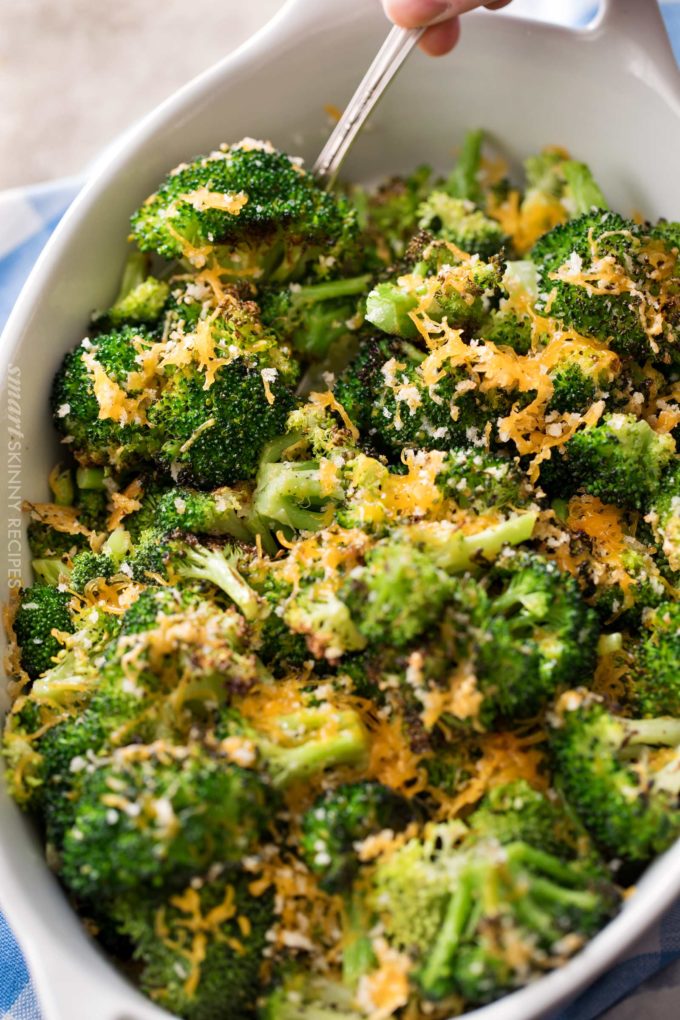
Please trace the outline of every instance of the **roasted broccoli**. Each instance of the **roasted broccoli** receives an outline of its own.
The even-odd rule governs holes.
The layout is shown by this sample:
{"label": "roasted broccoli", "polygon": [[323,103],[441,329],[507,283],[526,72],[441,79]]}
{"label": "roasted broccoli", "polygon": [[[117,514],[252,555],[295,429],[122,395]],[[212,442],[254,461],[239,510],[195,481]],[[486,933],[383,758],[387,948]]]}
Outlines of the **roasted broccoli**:
{"label": "roasted broccoli", "polygon": [[197,748],[179,748],[177,752],[127,748],[114,753],[112,760],[96,760],[83,769],[76,784],[76,804],[73,823],[65,833],[61,853],[60,875],[68,887],[79,896],[94,896],[101,887],[121,893],[134,890],[147,892],[149,888],[180,887],[205,871],[214,862],[237,863],[255,847],[264,834],[271,809],[269,792],[254,772],[215,760]]}
{"label": "roasted broccoli", "polygon": [[645,228],[614,213],[600,210],[586,213],[555,228],[538,240],[531,252],[531,258],[538,268],[540,294],[537,307],[585,336],[600,340],[621,355],[643,360],[675,344],[677,330],[675,256],[671,246],[648,232]]}
{"label": "roasted broccoli", "polygon": [[148,273],[148,257],[140,252],[135,252],[128,257],[123,274],[119,292],[113,304],[104,315],[113,326],[142,323],[153,324],[160,319],[171,291],[169,284],[156,278]]}
{"label": "roasted broccoli", "polygon": [[[466,839],[466,828],[457,822],[433,826],[378,862],[373,873],[372,898],[390,943],[413,957],[415,966],[414,978],[425,999],[437,1001],[458,993],[472,1006],[486,1003],[525,983],[528,975],[538,976],[549,963],[552,954],[573,953],[583,941],[601,927],[617,904],[615,889],[578,863],[567,861],[520,840],[502,845],[493,838]],[[513,954],[512,946],[520,943],[526,950],[520,962]]]}
{"label": "roasted broccoli", "polygon": [[448,177],[423,167],[371,189],[342,184],[332,191],[272,144],[245,139],[175,168],[133,216],[130,254],[113,305],[94,314],[86,339],[63,359],[52,388],[52,411],[65,454],[27,508],[34,583],[17,590],[8,609],[9,706],[1,745],[9,791],[44,838],[48,862],[103,947],[162,1009],[189,1020],[345,1020],[457,1016],[535,980],[568,960],[616,912],[630,882],[680,835],[680,524],[679,413],[680,223],[635,223],[610,210],[589,168],[555,147],[525,160],[524,185],[516,187],[481,131],[470,131]]}
{"label": "roasted broccoli", "polygon": [[323,360],[335,345],[355,333],[363,321],[363,306],[365,294],[370,284],[370,274],[356,277],[332,280],[314,284],[302,285],[294,283],[283,289],[271,289],[263,293],[259,299],[263,322],[273,330],[280,340],[290,343],[301,355],[317,360]]}
{"label": "roasted broccoli", "polygon": [[606,851],[625,861],[642,864],[669,847],[680,832],[680,809],[678,805],[678,758],[680,743],[680,722],[670,717],[639,720],[615,716],[593,697],[581,692],[563,695],[560,704],[562,708],[552,738],[557,779],[569,801],[596,842]]}
{"label": "roasted broccoli", "polygon": [[58,636],[73,633],[75,627],[69,607],[71,597],[68,593],[53,586],[41,585],[34,585],[22,590],[20,600],[14,616],[13,627],[19,649],[22,668],[33,680],[54,665],[55,658],[63,648],[63,639]]}
{"label": "roasted broccoli", "polygon": [[246,139],[176,168],[132,217],[133,236],[142,251],[154,251],[168,259],[183,258],[196,269],[212,263],[232,274],[280,282],[299,279],[306,274],[327,275],[327,268],[342,260],[355,244],[356,218],[347,201],[321,189],[310,173],[303,170],[299,162],[265,144]]}
{"label": "roasted broccoli", "polygon": [[676,602],[661,602],[650,612],[646,613],[638,647],[635,652],[631,693],[636,712],[646,718],[661,716],[680,717],[680,608]]}
{"label": "roasted broccoli", "polygon": [[566,476],[575,490],[580,488],[604,501],[633,509],[642,509],[657,495],[664,470],[670,464],[675,452],[675,444],[671,435],[656,433],[647,422],[628,414],[608,414],[598,424],[579,431],[565,444],[563,456],[566,468]]}
{"label": "roasted broccoli", "polygon": [[470,258],[444,242],[429,242],[426,237],[422,243],[417,239],[407,253],[403,272],[394,280],[379,283],[368,295],[366,305],[366,319],[384,333],[410,340],[419,340],[420,333],[412,315],[416,310],[434,322],[446,321],[450,327],[474,332],[484,319],[489,299],[500,286],[501,270],[497,261],[484,262],[475,257]]}
{"label": "roasted broccoli", "polygon": [[147,418],[151,395],[141,379],[137,380],[140,359],[156,340],[144,327],[123,326],[116,330],[83,340],[77,348],[66,355],[54,381],[52,393],[52,411],[57,430],[88,463],[134,469],[149,462],[160,448],[160,435]]}
{"label": "roasted broccoli", "polygon": [[380,783],[365,781],[351,784],[344,784],[322,795],[302,817],[301,849],[306,863],[319,877],[322,887],[330,891],[346,888],[350,884],[359,865],[355,845],[370,836],[388,829],[395,833],[403,830],[417,815],[411,802]]}
{"label": "roasted broccoli", "polygon": [[161,1006],[186,1020],[244,1020],[255,1015],[255,1004],[260,993],[262,964],[269,930],[274,919],[271,892],[255,896],[249,891],[250,876],[241,872],[214,869],[208,876],[194,881],[183,890],[163,898],[139,897],[119,897],[111,908],[111,914],[120,931],[132,941],[135,959],[141,964],[140,984],[143,990]]}

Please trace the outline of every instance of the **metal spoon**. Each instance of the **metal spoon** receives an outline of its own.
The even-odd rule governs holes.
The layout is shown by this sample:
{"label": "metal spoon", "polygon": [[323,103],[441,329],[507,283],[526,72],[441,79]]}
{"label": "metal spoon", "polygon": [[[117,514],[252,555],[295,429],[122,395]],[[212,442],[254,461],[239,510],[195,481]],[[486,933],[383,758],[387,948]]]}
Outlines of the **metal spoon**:
{"label": "metal spoon", "polygon": [[391,30],[354,94],[323,148],[311,171],[328,190],[332,187],[342,163],[361,128],[394,77],[425,31],[426,27],[407,29],[395,26]]}

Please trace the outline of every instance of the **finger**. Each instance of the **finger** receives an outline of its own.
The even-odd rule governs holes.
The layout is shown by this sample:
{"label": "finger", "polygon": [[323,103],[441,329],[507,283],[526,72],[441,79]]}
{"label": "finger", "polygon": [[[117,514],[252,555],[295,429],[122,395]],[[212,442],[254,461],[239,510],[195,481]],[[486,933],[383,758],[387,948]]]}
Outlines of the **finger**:
{"label": "finger", "polygon": [[490,10],[499,10],[509,5],[512,0],[493,0],[493,2],[486,3],[485,7]]}
{"label": "finger", "polygon": [[397,24],[407,28],[419,27],[435,21],[439,22],[467,12],[485,5],[483,0],[383,0],[383,6],[388,17]]}
{"label": "finger", "polygon": [[426,31],[419,43],[421,49],[430,56],[436,57],[444,55],[454,48],[460,35],[460,24],[458,18],[453,18],[433,26]]}

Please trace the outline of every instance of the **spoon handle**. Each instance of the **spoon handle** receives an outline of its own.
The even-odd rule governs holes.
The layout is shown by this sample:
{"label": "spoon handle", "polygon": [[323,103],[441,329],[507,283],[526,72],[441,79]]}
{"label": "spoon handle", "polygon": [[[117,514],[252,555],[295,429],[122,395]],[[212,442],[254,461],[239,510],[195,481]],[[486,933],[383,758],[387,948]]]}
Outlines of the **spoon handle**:
{"label": "spoon handle", "polygon": [[340,167],[355,138],[382,95],[424,32],[424,27],[406,29],[396,26],[392,28],[327,141],[314,165],[312,172],[326,188],[332,187]]}

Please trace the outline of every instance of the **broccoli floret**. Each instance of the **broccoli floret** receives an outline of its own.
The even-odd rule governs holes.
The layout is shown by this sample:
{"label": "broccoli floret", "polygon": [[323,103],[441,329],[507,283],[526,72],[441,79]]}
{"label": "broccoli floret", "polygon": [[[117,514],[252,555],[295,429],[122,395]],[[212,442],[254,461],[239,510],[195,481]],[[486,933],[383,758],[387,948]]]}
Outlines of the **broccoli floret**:
{"label": "broccoli floret", "polygon": [[[644,228],[611,212],[596,211],[588,213],[555,228],[541,238],[531,251],[531,257],[538,269],[540,294],[536,308],[583,334],[600,340],[621,355],[643,360],[675,340],[677,329],[674,289],[659,284],[658,259],[664,259],[674,267],[676,257],[662,239],[651,237]],[[661,331],[655,330],[651,322],[662,316],[665,321]]]}
{"label": "broccoli floret", "polygon": [[474,534],[463,536],[455,526],[436,522],[432,526],[408,525],[377,541],[364,557],[365,562],[354,567],[346,578],[340,571],[332,584],[311,572],[283,606],[282,617],[290,629],[306,636],[309,649],[315,657],[334,660],[348,653],[362,651],[370,641],[401,648],[431,625],[456,588],[449,575],[464,572],[495,558],[504,545],[521,543],[531,537],[536,517],[535,513],[526,513]]}
{"label": "broccoli floret", "polygon": [[515,462],[505,457],[472,447],[449,451],[443,467],[437,477],[437,486],[461,508],[473,510],[476,514],[484,514],[494,509],[500,510],[525,507],[533,501],[534,494],[526,477]]}
{"label": "broccoli floret", "polygon": [[97,553],[87,550],[83,550],[74,557],[73,564],[69,576],[69,586],[75,591],[79,593],[83,592],[88,583],[98,578],[103,578],[107,579],[115,573],[116,567],[112,558],[105,553]]}
{"label": "broccoli floret", "polygon": [[[91,608],[77,619],[79,629],[69,636],[67,648],[54,663],[33,682],[27,696],[18,699],[8,717],[4,738],[8,765],[8,775],[13,797],[21,804],[32,806],[45,804],[48,810],[54,809],[56,819],[69,816],[73,805],[61,792],[74,776],[68,771],[71,760],[78,754],[84,754],[94,743],[89,725],[80,723],[84,717],[82,711],[94,695],[100,681],[99,669],[94,664],[106,643],[117,630],[117,619],[110,614]],[[48,817],[48,836],[51,823]]]}
{"label": "broccoli floret", "polygon": [[[124,519],[123,526],[130,536],[134,548],[143,533],[153,529],[164,529],[164,523],[160,520],[159,509],[164,494],[169,491],[169,484],[168,480],[155,474],[146,473],[141,480],[141,490],[135,497],[136,501],[140,503],[140,507],[127,514]],[[177,525],[173,525],[166,530],[172,530]]]}
{"label": "broccoli floret", "polygon": [[293,589],[291,584],[267,571],[263,578],[248,577],[251,583],[266,602],[270,610],[260,619],[257,634],[257,648],[259,657],[269,666],[276,675],[286,675],[289,671],[301,668],[311,659],[304,636],[290,630],[282,617],[282,608],[291,596]]}
{"label": "broccoli floret", "polygon": [[167,579],[167,567],[166,562],[169,552],[169,541],[166,532],[155,528],[147,528],[139,533],[132,549],[121,565],[121,570],[135,581],[145,584],[157,583],[159,578]]}
{"label": "broccoli floret", "polygon": [[92,466],[79,466],[76,472],[78,518],[81,524],[93,531],[107,531],[108,505],[107,474],[104,468]]}
{"label": "broccoli floret", "polygon": [[172,172],[132,218],[133,235],[142,251],[154,251],[168,259],[185,257],[197,269],[211,262],[236,274],[280,282],[299,279],[310,272],[325,276],[325,266],[339,262],[354,245],[356,230],[355,216],[346,200],[322,189],[311,174],[302,169],[299,162],[263,143],[253,143],[248,139],[181,166]]}
{"label": "broccoli floret", "polygon": [[669,567],[673,571],[680,570],[680,460],[674,459],[662,478],[658,490],[652,500],[647,518],[651,525],[654,536]]}
{"label": "broccoli floret", "polygon": [[463,368],[448,369],[432,386],[426,383],[420,367],[425,355],[405,341],[383,338],[367,340],[362,346],[355,360],[341,376],[335,389],[335,395],[366,439],[392,456],[400,456],[403,449],[451,449],[484,441],[485,428],[510,411],[515,393],[490,390],[483,393],[468,386],[469,378]]}
{"label": "broccoli floret", "polygon": [[301,849],[304,859],[311,871],[318,875],[322,888],[332,892],[347,888],[351,883],[359,865],[355,847],[357,843],[383,830],[402,831],[417,815],[411,802],[388,787],[376,782],[365,781],[356,783],[344,784],[322,795],[302,817]]}
{"label": "broccoli floret", "polygon": [[340,709],[326,701],[316,705],[303,705],[299,710],[280,716],[276,721],[275,729],[259,729],[257,720],[251,723],[232,710],[223,713],[216,729],[217,739],[242,738],[250,741],[258,756],[258,763],[276,790],[306,782],[327,770],[344,766],[359,767],[366,764],[369,747],[369,738],[358,713],[352,709]]}
{"label": "broccoli floret", "polygon": [[434,190],[418,208],[418,226],[430,232],[439,238],[452,243],[463,251],[470,254],[478,254],[483,258],[487,258],[501,251],[507,239],[500,224],[487,216],[469,200],[452,197],[444,191]]}
{"label": "broccoli floret", "polygon": [[368,294],[366,306],[366,319],[385,333],[409,340],[419,340],[420,334],[410,314],[417,310],[436,323],[446,319],[451,328],[473,331],[485,320],[487,300],[500,287],[501,275],[500,265],[495,261],[484,262],[477,259],[460,258],[443,242],[420,243],[418,239],[406,255],[406,270],[395,280],[380,283]]}
{"label": "broccoli floret", "polygon": [[169,296],[170,289],[169,284],[148,274],[148,256],[139,252],[134,252],[127,258],[119,292],[111,308],[109,308],[105,316],[114,327],[129,323],[156,323],[161,316]]}
{"label": "broccoli floret", "polygon": [[252,486],[243,485],[235,487],[223,487],[208,493],[183,487],[176,487],[165,491],[159,499],[154,510],[155,525],[162,531],[171,532],[177,530],[204,534],[216,537],[229,537],[240,542],[252,544],[259,534],[265,551],[275,554],[277,547],[264,521],[259,518],[253,507],[253,497]]}
{"label": "broccoli floret", "polygon": [[606,502],[634,509],[643,509],[659,492],[661,475],[674,456],[675,442],[670,435],[656,433],[645,421],[626,414],[607,414],[597,425],[586,428],[576,433],[565,446],[566,467],[574,488],[580,488]]}
{"label": "broccoli floret", "polygon": [[281,526],[300,531],[316,531],[331,524],[334,514],[334,504],[343,500],[344,490],[336,478],[330,486],[324,482],[319,459],[281,461],[279,457],[305,437],[299,432],[292,432],[270,443],[264,450],[258,472],[253,504],[256,514],[274,529]]}
{"label": "broccoli floret", "polygon": [[[607,210],[608,204],[589,167],[585,164],[570,159],[558,149],[547,149],[540,154],[527,158],[524,163],[526,179],[526,189],[522,205],[525,212],[532,211],[535,215],[544,205],[549,210],[552,201],[558,200],[565,210],[565,218],[578,216],[589,212],[594,209]],[[549,230],[554,224],[548,213],[545,230]]]}
{"label": "broccoli floret", "polygon": [[629,862],[644,863],[670,846],[680,832],[679,785],[680,721],[664,717],[644,720],[623,718],[613,715],[592,696],[581,693],[565,694],[560,702],[562,709],[552,740],[557,779],[567,798],[596,842],[607,852]]}
{"label": "broccoli floret", "polygon": [[206,546],[193,539],[188,539],[184,542],[172,542],[169,548],[168,557],[172,570],[181,577],[191,580],[206,581],[216,586],[233,601],[247,620],[252,621],[263,615],[266,610],[259,596],[242,577],[238,570],[239,555],[237,551]]}
{"label": "broccoli floret", "polygon": [[361,570],[355,570],[340,592],[342,600],[347,606],[360,632],[368,643],[377,643],[403,648],[438,620],[445,604],[450,599],[455,588],[455,579],[435,561],[431,553],[411,547],[407,544],[385,540],[370,551]]}
{"label": "broccoli floret", "polygon": [[142,989],[163,1008],[185,1020],[247,1020],[254,1017],[262,982],[261,969],[267,934],[274,920],[272,894],[267,892],[255,898],[249,891],[251,876],[238,872],[225,872],[195,882],[164,901],[149,898],[119,898],[110,910],[120,929],[132,941],[135,957],[142,966],[140,981]]}
{"label": "broccoli floret", "polygon": [[536,301],[538,294],[537,270],[533,263],[527,260],[517,260],[506,263],[502,281],[503,296],[497,308],[493,308],[480,330],[484,339],[500,347],[509,347],[519,355],[526,355],[531,349],[537,324],[530,312]]}
{"label": "broccoli floret", "polygon": [[605,625],[616,621],[618,627],[631,631],[639,630],[645,611],[661,605],[668,596],[668,588],[655,562],[645,549],[629,538],[631,544],[623,549],[617,557],[616,565],[624,570],[628,578],[624,588],[615,573],[613,577],[608,576],[602,564],[594,560],[583,564],[581,571],[581,579],[585,584],[585,594]]}
{"label": "broccoli floret", "polygon": [[269,992],[258,1014],[258,1020],[361,1020],[362,1015],[355,1007],[354,995],[350,988],[339,981],[307,973],[302,970],[296,970],[285,975],[283,981]]}
{"label": "broccoli floret", "polygon": [[264,445],[283,432],[287,416],[294,406],[295,397],[275,369],[270,369],[271,377],[263,377],[261,371],[248,367],[239,359],[218,369],[212,385],[206,390],[204,373],[191,367],[173,374],[150,413],[151,418],[162,429],[164,438],[159,453],[160,462],[175,474],[181,482],[201,488],[212,488],[255,477]]}
{"label": "broccoli floret", "polygon": [[[546,704],[555,691],[594,673],[595,643],[598,630],[596,613],[584,603],[574,579],[537,554],[518,550],[506,550],[481,582],[463,576],[456,585],[437,630],[430,634],[421,652],[425,667],[424,678],[406,671],[403,679],[426,709],[431,695],[451,687],[453,677],[460,684],[462,670],[464,698],[454,700],[445,718],[486,729],[498,718],[528,718]],[[463,569],[475,567],[474,556]]]}
{"label": "broccoli floret", "polygon": [[362,300],[370,284],[371,276],[367,274],[358,277],[341,279],[303,286],[292,284],[286,290],[266,290],[259,298],[263,323],[273,329],[279,339],[290,343],[302,356],[316,360],[324,360],[332,347],[357,330],[363,321]]}
{"label": "broccoli floret", "polygon": [[572,412],[579,413],[584,411],[594,402],[597,392],[596,384],[580,365],[570,362],[563,366],[559,366],[551,375],[551,379],[554,389],[547,410],[563,413]]}
{"label": "broccoli floret", "polygon": [[352,201],[358,211],[360,225],[365,235],[362,239],[368,249],[369,265],[373,260],[370,256],[375,256],[377,263],[392,264],[395,258],[402,256],[417,227],[417,210],[431,188],[431,168],[421,165],[407,177],[394,177],[379,187],[375,192],[368,194],[358,185],[349,190]]}
{"label": "broccoli floret", "polygon": [[82,594],[88,584],[98,578],[109,579],[116,573],[121,562],[129,550],[130,546],[129,534],[124,528],[120,527],[111,532],[98,553],[86,549],[79,552],[74,556],[68,578],[69,587],[78,593]]}
{"label": "broccoli floret", "polygon": [[[138,372],[140,355],[156,341],[143,327],[124,326],[119,329],[98,336],[92,340],[85,340],[73,351],[67,354],[54,380],[51,399],[53,416],[58,432],[65,437],[70,437],[75,451],[90,463],[134,469],[148,463],[159,448],[160,438],[157,430],[149,425],[142,405],[147,399],[141,386],[128,387],[128,378]],[[102,408],[97,395],[98,389],[120,391],[120,407]],[[128,403],[134,404],[133,410],[123,407]]]}
{"label": "broccoli floret", "polygon": [[488,578],[489,612],[485,619],[483,606],[477,613],[478,643],[474,660],[478,687],[485,695],[479,710],[480,719],[488,724],[494,715],[528,716],[538,709],[555,691],[592,675],[595,667],[595,648],[599,630],[596,613],[583,601],[576,581],[538,554],[513,550],[500,557]]}
{"label": "broccoli floret", "polygon": [[480,180],[480,173],[482,166],[482,149],[484,141],[484,132],[478,129],[467,131],[465,136],[455,165],[445,184],[445,191],[454,198],[470,201],[481,206],[484,200],[484,195]]}
{"label": "broccoli floret", "polygon": [[563,857],[585,857],[584,833],[569,816],[564,806],[557,798],[553,799],[531,786],[524,780],[516,780],[496,787],[489,791],[472,814],[465,820],[471,832],[468,839],[494,839],[503,844],[520,841],[547,852]]}
{"label": "broccoli floret", "polygon": [[309,651],[316,658],[324,658],[332,662],[348,652],[362,651],[368,642],[359,629],[346,602],[341,599],[333,587],[313,579],[291,594],[283,607],[282,618],[287,627],[294,632],[305,637]]}
{"label": "broccoli floret", "polygon": [[73,892],[82,896],[95,895],[100,888],[124,892],[135,889],[179,887],[205,871],[212,862],[236,863],[251,850],[264,833],[271,810],[269,793],[256,773],[225,764],[197,749],[155,753],[140,747],[139,752],[124,750],[84,771],[77,785],[77,801],[73,825],[65,834],[61,854],[61,877]]}
{"label": "broccoli floret", "polygon": [[527,316],[520,316],[515,311],[494,310],[481,328],[484,339],[500,347],[509,347],[520,355],[525,355],[530,351],[532,343],[532,326],[531,319]]}
{"label": "broccoli floret", "polygon": [[78,549],[83,547],[87,541],[83,535],[73,535],[58,531],[46,524],[32,519],[28,526],[27,533],[28,543],[32,557],[37,560],[65,560],[71,557]]}
{"label": "broccoli floret", "polygon": [[[466,841],[465,827],[458,823],[428,827],[423,834],[378,861],[373,874],[372,900],[391,943],[413,957],[416,981],[425,999],[439,1000],[453,994],[461,995],[468,1005],[480,1005],[526,983],[530,975],[540,976],[551,955],[573,952],[603,925],[618,904],[614,888],[586,868],[517,840],[503,846],[493,839]],[[520,961],[509,950],[517,943],[526,948]]]}
{"label": "broccoli floret", "polygon": [[658,605],[652,612],[645,614],[643,631],[634,658],[632,697],[635,710],[645,717],[667,716],[680,717],[680,603],[665,602]]}
{"label": "broccoli floret", "polygon": [[62,641],[54,635],[53,631],[65,634],[73,633],[75,628],[69,606],[71,598],[69,593],[48,585],[34,585],[23,589],[13,622],[13,626],[20,652],[21,666],[33,680],[54,665],[54,660],[63,647]]}

